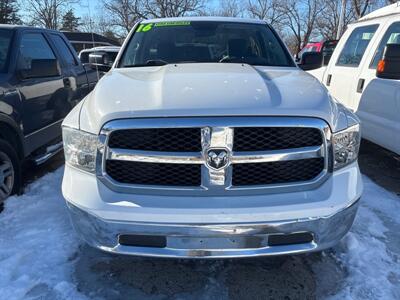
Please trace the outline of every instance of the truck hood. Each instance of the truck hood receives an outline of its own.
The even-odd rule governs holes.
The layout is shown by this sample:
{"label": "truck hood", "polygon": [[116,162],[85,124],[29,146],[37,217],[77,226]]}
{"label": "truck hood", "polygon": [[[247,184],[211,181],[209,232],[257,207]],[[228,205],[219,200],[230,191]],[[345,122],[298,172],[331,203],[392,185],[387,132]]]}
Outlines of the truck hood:
{"label": "truck hood", "polygon": [[312,76],[297,68],[269,67],[256,67],[244,64],[204,63],[131,68],[113,69],[100,80],[95,89],[86,99],[81,111],[80,122],[80,129],[98,134],[103,125],[109,121],[117,119],[149,117],[166,117],[229,116],[290,116],[313,117],[323,119],[336,131],[347,127],[346,114],[328,94],[326,89]]}

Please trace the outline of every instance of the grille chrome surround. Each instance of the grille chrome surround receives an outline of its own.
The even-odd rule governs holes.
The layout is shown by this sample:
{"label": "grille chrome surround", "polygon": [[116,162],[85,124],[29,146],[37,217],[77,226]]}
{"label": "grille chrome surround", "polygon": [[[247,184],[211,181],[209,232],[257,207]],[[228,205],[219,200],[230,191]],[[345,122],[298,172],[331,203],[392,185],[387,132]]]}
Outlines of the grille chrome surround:
{"label": "grille chrome surround", "polygon": [[[198,118],[161,118],[139,119],[127,119],[112,121],[104,125],[99,137],[99,145],[97,159],[97,176],[104,184],[114,191],[120,192],[144,194],[183,195],[203,196],[235,194],[239,195],[287,192],[310,189],[320,185],[330,176],[332,171],[331,162],[331,132],[329,126],[323,120],[312,118],[273,117],[216,117]],[[202,182],[200,186],[171,186],[124,184],[116,181],[106,173],[106,160],[116,160],[147,163],[192,164],[201,165],[202,175]],[[154,128],[201,128],[202,152],[180,152],[148,151],[112,148],[107,147],[111,133],[118,130],[135,129],[151,129]],[[277,184],[246,186],[232,186],[232,165],[237,164],[264,163],[268,162],[306,159],[324,157],[324,167],[321,173],[313,179],[305,182],[297,182]],[[318,146],[314,146],[281,150],[234,152],[234,131],[235,127],[308,127],[317,129],[322,133],[323,143]],[[230,165],[222,170],[211,170],[205,166],[205,150],[211,148],[224,148],[230,151]]]}

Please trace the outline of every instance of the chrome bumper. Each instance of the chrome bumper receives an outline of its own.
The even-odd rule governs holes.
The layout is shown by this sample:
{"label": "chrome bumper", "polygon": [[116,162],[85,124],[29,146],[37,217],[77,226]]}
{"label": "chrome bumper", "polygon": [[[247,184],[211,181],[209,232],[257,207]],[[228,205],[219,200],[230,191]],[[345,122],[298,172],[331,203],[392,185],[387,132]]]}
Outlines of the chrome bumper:
{"label": "chrome bumper", "polygon": [[[315,218],[295,220],[288,220],[280,222],[251,223],[233,224],[214,224],[204,225],[188,224],[124,223],[113,221],[103,220],[67,202],[72,222],[75,228],[88,244],[104,251],[120,254],[157,257],[194,258],[223,258],[246,257],[291,254],[318,251],[334,246],[349,230],[353,223],[359,204],[358,200],[348,207],[330,216]],[[119,244],[118,238],[121,234],[161,236],[166,238],[166,246],[161,248],[155,247],[147,247],[127,246]],[[280,234],[291,234],[300,232],[305,232],[313,234],[313,241],[307,243],[270,246],[268,242],[268,236]]]}

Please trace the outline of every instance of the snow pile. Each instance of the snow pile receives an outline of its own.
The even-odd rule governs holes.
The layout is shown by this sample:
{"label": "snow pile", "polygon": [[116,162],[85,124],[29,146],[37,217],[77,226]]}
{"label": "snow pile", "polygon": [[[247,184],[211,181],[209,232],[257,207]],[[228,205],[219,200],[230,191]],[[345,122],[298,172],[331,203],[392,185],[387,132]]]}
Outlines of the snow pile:
{"label": "snow pile", "polygon": [[78,255],[79,240],[71,227],[62,195],[60,185],[63,172],[63,168],[45,176],[29,186],[25,194],[19,197],[13,197],[7,200],[5,210],[0,215],[0,299],[19,299],[34,298],[46,295],[48,299],[80,299],[84,298],[76,292],[76,286],[72,281],[72,275],[74,268],[74,261]]}
{"label": "snow pile", "polygon": [[339,246],[336,255],[339,262],[347,269],[348,275],[346,278],[346,282],[342,284],[341,291],[332,299],[400,299],[400,198],[378,186],[369,179],[364,176],[364,191],[361,204],[354,224],[349,234],[344,238]]}

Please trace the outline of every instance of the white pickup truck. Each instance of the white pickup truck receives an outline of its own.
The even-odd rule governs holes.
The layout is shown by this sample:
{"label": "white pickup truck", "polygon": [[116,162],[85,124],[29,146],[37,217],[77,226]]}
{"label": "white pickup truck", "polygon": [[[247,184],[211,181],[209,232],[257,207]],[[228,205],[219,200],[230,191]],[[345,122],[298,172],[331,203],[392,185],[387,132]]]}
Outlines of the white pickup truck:
{"label": "white pickup truck", "polygon": [[308,71],[325,84],[332,96],[356,113],[361,120],[363,137],[400,155],[400,26],[400,3],[390,5],[365,16],[355,23],[350,25],[339,42],[327,66]]}
{"label": "white pickup truck", "polygon": [[334,245],[350,230],[362,192],[362,182],[357,161],[360,138],[358,118],[329,95],[320,82],[297,67],[286,48],[273,29],[263,21],[228,18],[190,18],[148,20],[137,24],[126,40],[113,67],[100,81],[93,92],[70,113],[63,123],[63,134],[66,163],[62,189],[75,228],[90,245],[109,252],[133,255],[202,258],[240,257],[299,253],[322,250]]}

